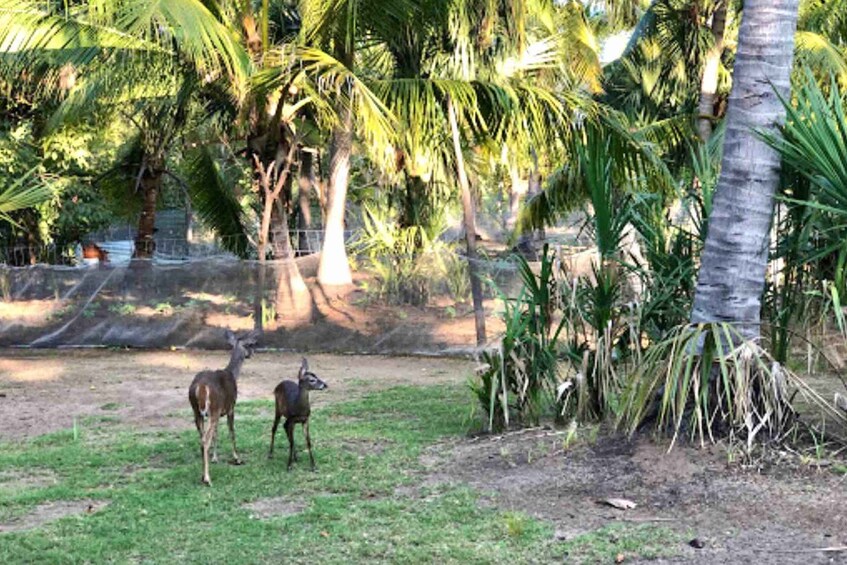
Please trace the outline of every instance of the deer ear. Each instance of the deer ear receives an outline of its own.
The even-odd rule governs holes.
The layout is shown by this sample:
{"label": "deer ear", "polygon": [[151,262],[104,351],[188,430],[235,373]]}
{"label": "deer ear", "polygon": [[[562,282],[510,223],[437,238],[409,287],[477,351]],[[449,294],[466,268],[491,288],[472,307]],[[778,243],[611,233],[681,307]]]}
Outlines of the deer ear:
{"label": "deer ear", "polygon": [[241,341],[247,344],[251,345],[255,345],[257,341],[261,334],[258,330],[251,330],[245,334],[241,337]]}
{"label": "deer ear", "polygon": [[231,330],[227,329],[226,328],[224,335],[225,339],[226,339],[230,346],[234,347],[237,343],[237,339],[235,335]]}
{"label": "deer ear", "polygon": [[299,378],[304,378],[309,369],[308,362],[306,358],[302,358],[301,366],[299,372]]}

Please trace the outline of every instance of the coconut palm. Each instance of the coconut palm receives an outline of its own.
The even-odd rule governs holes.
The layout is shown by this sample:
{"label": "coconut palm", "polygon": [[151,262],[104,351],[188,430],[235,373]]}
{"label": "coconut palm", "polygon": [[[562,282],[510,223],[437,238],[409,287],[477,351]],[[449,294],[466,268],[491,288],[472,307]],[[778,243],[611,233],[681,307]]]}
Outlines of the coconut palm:
{"label": "coconut palm", "polygon": [[68,92],[50,123],[53,127],[86,117],[117,117],[133,125],[136,130],[122,161],[104,180],[127,181],[140,196],[141,204],[134,257],[152,256],[156,207],[164,177],[170,173],[166,163],[168,155],[190,121],[189,116],[201,88],[221,82],[234,100],[243,90],[248,59],[216,13],[198,0],[158,1],[154,0],[100,1],[72,7],[66,5],[57,12],[52,11],[51,5],[27,0],[11,0],[1,11],[0,51],[3,56],[3,76],[17,72],[36,79],[40,88],[48,95],[55,93],[56,76]]}
{"label": "coconut palm", "polygon": [[788,97],[794,50],[794,37],[798,14],[798,0],[779,0],[775,2],[748,0],[745,5],[734,69],[733,89],[729,98],[721,173],[713,204],[691,317],[692,322],[735,322],[744,338],[756,338],[760,331],[760,314],[775,189],[779,180],[779,155],[756,132],[773,132],[786,113],[779,97]]}

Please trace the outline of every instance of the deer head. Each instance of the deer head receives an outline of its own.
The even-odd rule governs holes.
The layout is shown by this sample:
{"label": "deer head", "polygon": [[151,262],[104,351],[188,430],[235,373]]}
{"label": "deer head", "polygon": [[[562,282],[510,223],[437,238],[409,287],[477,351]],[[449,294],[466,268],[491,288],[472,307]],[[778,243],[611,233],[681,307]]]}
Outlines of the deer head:
{"label": "deer head", "polygon": [[302,361],[298,376],[298,380],[301,388],[305,388],[309,390],[323,390],[328,388],[328,385],[313,373],[309,369],[308,363],[307,359],[303,358]]}

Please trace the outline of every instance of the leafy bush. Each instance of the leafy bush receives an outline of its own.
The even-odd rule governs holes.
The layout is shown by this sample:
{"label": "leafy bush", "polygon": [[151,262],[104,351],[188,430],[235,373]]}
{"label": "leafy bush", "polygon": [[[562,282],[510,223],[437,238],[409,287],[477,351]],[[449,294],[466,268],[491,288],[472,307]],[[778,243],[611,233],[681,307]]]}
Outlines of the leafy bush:
{"label": "leafy bush", "polygon": [[356,251],[364,256],[366,268],[375,275],[375,285],[370,289],[378,298],[394,304],[410,304],[419,306],[427,304],[432,295],[445,287],[459,300],[465,299],[468,291],[467,283],[459,282],[461,278],[467,279],[466,269],[452,244],[442,241],[440,237],[444,231],[443,221],[436,222],[430,227],[417,226],[403,227],[392,217],[390,209],[386,206],[366,205],[363,210],[363,225]]}
{"label": "leafy bush", "polygon": [[562,326],[553,327],[553,307],[556,302],[557,285],[554,276],[554,257],[545,245],[538,276],[522,257],[517,257],[519,272],[523,282],[523,289],[517,298],[512,300],[501,295],[504,305],[503,319],[506,327],[499,349],[482,353],[483,366],[478,380],[471,384],[472,390],[489,417],[489,430],[501,430],[512,424],[538,424],[540,416],[551,407],[556,384],[557,362],[556,345]]}

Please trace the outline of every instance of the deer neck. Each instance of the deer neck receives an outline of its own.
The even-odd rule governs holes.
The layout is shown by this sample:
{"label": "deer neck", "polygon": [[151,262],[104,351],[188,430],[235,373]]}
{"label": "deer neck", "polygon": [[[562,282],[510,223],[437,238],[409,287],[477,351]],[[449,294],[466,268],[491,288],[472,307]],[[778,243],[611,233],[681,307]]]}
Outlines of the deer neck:
{"label": "deer neck", "polygon": [[234,379],[238,379],[240,372],[242,366],[244,361],[244,357],[238,348],[237,348],[232,351],[231,357],[226,369],[232,374]]}
{"label": "deer neck", "polygon": [[300,408],[304,408],[309,406],[309,388],[301,383],[299,385],[299,393],[296,405]]}

